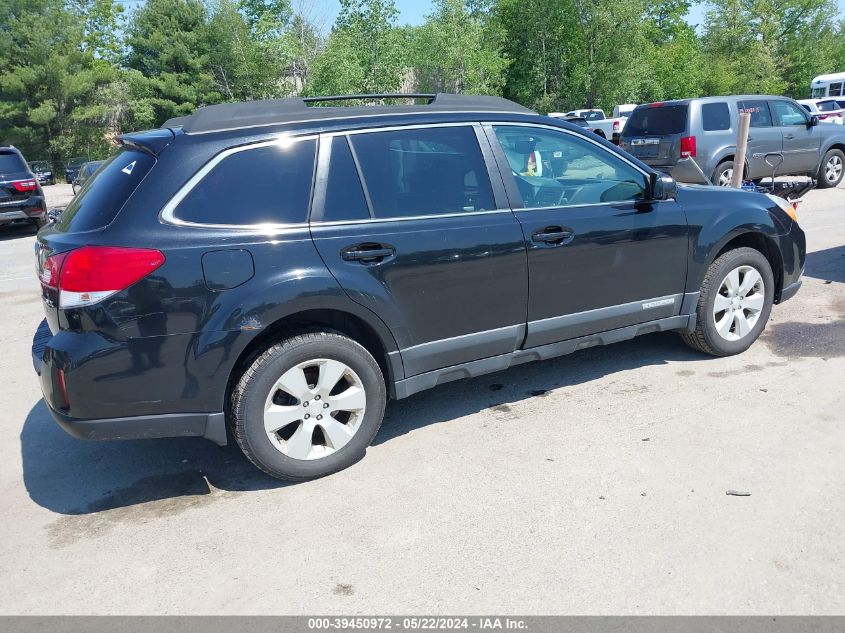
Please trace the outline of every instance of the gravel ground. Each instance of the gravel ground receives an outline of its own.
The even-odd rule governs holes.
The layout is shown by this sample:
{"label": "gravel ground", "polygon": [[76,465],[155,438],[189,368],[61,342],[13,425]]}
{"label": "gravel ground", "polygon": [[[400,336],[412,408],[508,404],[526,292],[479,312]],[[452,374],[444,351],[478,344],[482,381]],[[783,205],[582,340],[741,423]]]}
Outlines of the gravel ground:
{"label": "gravel ground", "polygon": [[[744,355],[716,360],[688,350],[673,333],[664,333],[438,388],[389,405],[386,422],[364,461],[333,477],[296,485],[283,485],[256,472],[232,446],[222,449],[200,438],[93,444],[73,440],[56,426],[43,405],[30,359],[30,339],[42,315],[32,257],[33,234],[29,228],[4,229],[0,235],[6,265],[0,275],[3,422],[0,446],[0,614],[178,613],[287,614],[342,613],[688,614],[840,614],[845,612],[845,389],[845,188],[808,193],[800,212],[810,249],[804,286],[795,299],[775,308],[765,336]],[[46,188],[53,207],[70,191],[66,184]],[[728,489],[751,492],[751,496],[726,496]]]}

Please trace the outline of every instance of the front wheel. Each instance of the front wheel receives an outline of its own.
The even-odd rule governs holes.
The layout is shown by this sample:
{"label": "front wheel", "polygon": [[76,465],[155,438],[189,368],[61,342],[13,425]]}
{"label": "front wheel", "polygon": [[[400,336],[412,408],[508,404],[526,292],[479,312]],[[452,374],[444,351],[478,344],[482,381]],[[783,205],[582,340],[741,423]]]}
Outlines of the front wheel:
{"label": "front wheel", "polygon": [[825,155],[820,167],[817,178],[819,188],[829,188],[836,187],[842,180],[845,173],[845,154],[842,150],[836,149],[831,149]]}
{"label": "front wheel", "polygon": [[768,260],[757,250],[745,247],[725,252],[711,264],[704,278],[696,311],[696,329],[682,334],[686,343],[697,350],[716,356],[728,356],[746,351],[762,332],[769,318],[774,298],[774,277]]}
{"label": "front wheel", "polygon": [[236,441],[248,459],[265,472],[277,478],[297,481],[324,476],[346,468],[361,458],[378,430],[382,421],[386,399],[385,383],[378,364],[369,352],[356,342],[336,332],[320,331],[303,333],[271,346],[255,359],[234,388],[231,397],[231,420]]}

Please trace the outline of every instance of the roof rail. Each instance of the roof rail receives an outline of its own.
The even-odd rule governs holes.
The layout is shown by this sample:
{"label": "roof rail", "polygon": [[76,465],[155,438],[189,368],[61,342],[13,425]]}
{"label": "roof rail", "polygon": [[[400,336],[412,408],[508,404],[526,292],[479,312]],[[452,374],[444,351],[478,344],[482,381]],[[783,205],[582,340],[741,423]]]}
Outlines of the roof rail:
{"label": "roof rail", "polygon": [[[181,126],[185,133],[193,134],[282,124],[295,121],[339,118],[345,115],[358,116],[412,113],[420,114],[434,112],[503,112],[533,114],[535,112],[503,97],[438,93],[384,93],[380,94],[337,95],[314,97],[290,98],[217,104],[197,109],[192,115],[168,120],[163,127]],[[324,102],[379,100],[385,99],[418,99],[427,101],[426,105],[415,105],[335,107],[308,105]]]}

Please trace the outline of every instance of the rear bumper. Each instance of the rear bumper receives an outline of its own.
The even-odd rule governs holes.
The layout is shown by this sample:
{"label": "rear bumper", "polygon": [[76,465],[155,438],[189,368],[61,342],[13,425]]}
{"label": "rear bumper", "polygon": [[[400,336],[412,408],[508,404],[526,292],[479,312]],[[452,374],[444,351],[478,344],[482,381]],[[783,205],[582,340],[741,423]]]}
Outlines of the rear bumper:
{"label": "rear bumper", "polygon": [[62,429],[75,438],[85,440],[109,440],[150,439],[172,437],[204,437],[224,447],[227,443],[224,413],[209,413],[156,415],[90,420],[83,420],[72,418],[48,406],[53,417]]}
{"label": "rear bumper", "polygon": [[802,284],[802,280],[798,278],[798,280],[784,287],[781,292],[779,300],[779,304],[793,297],[797,293],[800,288]]}
{"label": "rear bumper", "polygon": [[45,202],[43,196],[32,196],[25,200],[18,200],[10,202],[0,202],[0,225],[19,221],[34,220],[43,217],[46,212]]}
{"label": "rear bumper", "polygon": [[[31,350],[34,369],[39,376],[44,400],[57,423],[69,434],[79,439],[100,440],[142,439],[172,437],[204,437],[222,446],[227,444],[226,426],[224,413],[190,412],[112,417],[80,418],[71,416],[62,409],[63,398],[53,351],[50,345],[54,337],[45,318],[40,324],[33,337]],[[106,389],[107,385],[98,388]]]}

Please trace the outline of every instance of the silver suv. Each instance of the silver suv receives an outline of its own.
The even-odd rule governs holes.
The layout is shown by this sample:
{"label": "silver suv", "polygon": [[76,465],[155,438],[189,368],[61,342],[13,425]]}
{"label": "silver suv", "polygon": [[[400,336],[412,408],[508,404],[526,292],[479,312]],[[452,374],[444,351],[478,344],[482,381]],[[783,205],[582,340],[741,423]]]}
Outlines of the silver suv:
{"label": "silver suv", "polygon": [[735,147],[739,112],[750,113],[751,119],[744,177],[756,180],[772,175],[771,163],[778,162],[770,157],[767,165],[766,155],[782,154],[783,162],[777,169],[777,175],[808,175],[818,179],[818,187],[834,187],[842,181],[845,164],[845,127],[822,123],[793,100],[785,97],[752,95],[698,98],[654,103],[638,106],[630,116],[621,135],[620,147],[654,168],[665,171],[682,181],[696,181],[695,168],[682,158],[691,158],[713,184],[728,185],[733,173]]}

